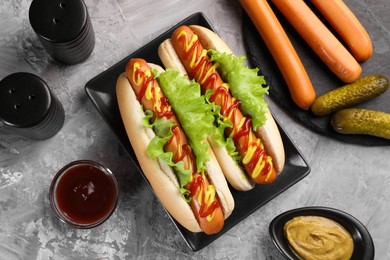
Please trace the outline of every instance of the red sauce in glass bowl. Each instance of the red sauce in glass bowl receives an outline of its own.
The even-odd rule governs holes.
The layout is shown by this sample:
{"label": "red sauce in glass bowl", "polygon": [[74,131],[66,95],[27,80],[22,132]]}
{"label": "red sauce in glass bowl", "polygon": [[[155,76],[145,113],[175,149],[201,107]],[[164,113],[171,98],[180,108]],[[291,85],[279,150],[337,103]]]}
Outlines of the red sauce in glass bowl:
{"label": "red sauce in glass bowl", "polygon": [[101,224],[110,216],[116,207],[118,196],[118,185],[115,177],[110,170],[95,162],[85,160],[81,160],[70,163],[60,170],[54,178],[50,190],[50,201],[53,208],[62,221],[78,228],[90,228]]}

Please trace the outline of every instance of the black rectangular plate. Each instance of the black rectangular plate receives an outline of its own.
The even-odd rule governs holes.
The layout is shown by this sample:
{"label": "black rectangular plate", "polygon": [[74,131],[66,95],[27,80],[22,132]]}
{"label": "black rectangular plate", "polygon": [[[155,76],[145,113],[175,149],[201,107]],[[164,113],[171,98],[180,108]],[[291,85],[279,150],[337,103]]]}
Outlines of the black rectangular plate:
{"label": "black rectangular plate", "polygon": [[[183,237],[192,250],[196,251],[202,249],[266,203],[305,177],[310,171],[310,167],[298,149],[278,123],[279,127],[285,147],[286,161],[285,167],[282,173],[273,184],[263,186],[258,185],[250,191],[246,192],[240,192],[230,188],[235,201],[235,208],[232,214],[226,221],[223,230],[217,234],[213,235],[207,235],[203,233],[193,233],[188,231],[172,219]],[[162,65],[159,59],[157,51],[159,44],[164,40],[170,37],[172,33],[178,26],[196,24],[209,28],[213,30],[211,25],[202,13],[195,13],[161,35],[143,47],[89,81],[86,85],[85,89],[89,97],[104,119],[114,132],[123,146],[129,154],[137,169],[147,181],[139,165],[124,128],[117,103],[115,89],[117,77],[125,71],[125,67],[130,58],[135,57],[139,57],[143,58],[149,62]]]}

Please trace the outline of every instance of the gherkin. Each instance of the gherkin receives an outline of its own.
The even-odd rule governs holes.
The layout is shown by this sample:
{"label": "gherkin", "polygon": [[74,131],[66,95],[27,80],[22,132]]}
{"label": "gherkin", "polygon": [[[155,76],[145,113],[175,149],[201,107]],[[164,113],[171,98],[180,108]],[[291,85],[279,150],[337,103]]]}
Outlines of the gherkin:
{"label": "gherkin", "polygon": [[364,77],[360,79],[355,82],[333,90],[323,95],[318,97],[313,104],[311,108],[312,111],[315,115],[322,116],[328,115],[339,110],[363,103],[378,96],[387,90],[389,86],[389,82],[387,78],[381,75],[375,75],[377,74]]}
{"label": "gherkin", "polygon": [[390,139],[390,114],[378,111],[363,109],[350,108],[352,109],[344,109],[334,113],[331,119],[331,124],[334,130],[340,133],[347,134],[362,134],[375,136],[387,139]]}

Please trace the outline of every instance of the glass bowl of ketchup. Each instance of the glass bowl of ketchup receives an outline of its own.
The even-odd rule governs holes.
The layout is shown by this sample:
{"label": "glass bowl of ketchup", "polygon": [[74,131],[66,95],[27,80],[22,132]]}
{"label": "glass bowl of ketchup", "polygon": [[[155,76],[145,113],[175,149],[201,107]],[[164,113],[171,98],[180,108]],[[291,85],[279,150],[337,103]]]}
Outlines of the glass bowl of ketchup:
{"label": "glass bowl of ketchup", "polygon": [[62,221],[76,228],[90,228],[98,226],[108,219],[114,211],[116,207],[118,199],[118,184],[114,175],[109,169],[96,162],[88,160],[79,160],[70,163],[63,167],[55,176],[51,184],[50,191],[50,202],[53,209]]}

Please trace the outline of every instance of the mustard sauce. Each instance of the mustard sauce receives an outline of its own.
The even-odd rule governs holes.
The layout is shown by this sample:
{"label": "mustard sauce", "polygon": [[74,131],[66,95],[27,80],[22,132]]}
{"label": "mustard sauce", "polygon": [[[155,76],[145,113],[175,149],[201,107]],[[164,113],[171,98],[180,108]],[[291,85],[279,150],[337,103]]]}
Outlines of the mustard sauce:
{"label": "mustard sauce", "polygon": [[299,216],[301,217],[296,217],[287,222],[284,227],[285,235],[291,247],[294,251],[301,259],[320,260],[348,260],[352,255],[354,248],[354,242],[349,232],[342,226],[338,223],[327,218],[316,216]]}

